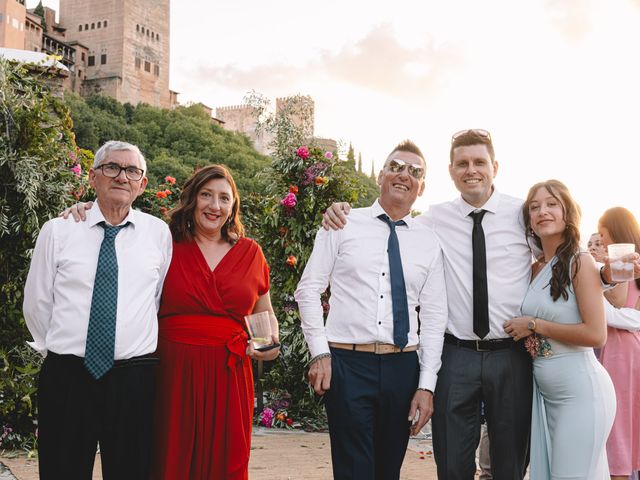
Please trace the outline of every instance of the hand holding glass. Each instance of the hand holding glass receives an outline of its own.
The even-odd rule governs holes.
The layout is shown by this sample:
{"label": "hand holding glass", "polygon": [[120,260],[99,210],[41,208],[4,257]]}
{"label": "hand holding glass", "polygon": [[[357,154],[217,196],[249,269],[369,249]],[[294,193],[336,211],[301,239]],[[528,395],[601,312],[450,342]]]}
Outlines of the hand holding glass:
{"label": "hand holding glass", "polygon": [[632,255],[635,251],[635,245],[630,243],[621,243],[617,244],[610,244],[608,247],[609,262],[611,270],[611,277],[614,282],[626,282],[634,279],[634,264]]}
{"label": "hand holding glass", "polygon": [[[251,341],[255,350],[262,351],[270,350],[279,346],[279,344],[273,341],[273,336],[278,334],[277,329],[277,321],[274,316],[270,311],[265,311],[245,316],[245,320]],[[276,326],[274,329],[274,322]]]}

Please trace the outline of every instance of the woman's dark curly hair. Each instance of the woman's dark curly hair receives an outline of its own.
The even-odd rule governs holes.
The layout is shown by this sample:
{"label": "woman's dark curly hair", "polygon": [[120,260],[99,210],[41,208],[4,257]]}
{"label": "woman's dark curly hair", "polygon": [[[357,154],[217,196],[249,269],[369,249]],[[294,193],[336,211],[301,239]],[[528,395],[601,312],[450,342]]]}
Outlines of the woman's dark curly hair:
{"label": "woman's dark curly hair", "polygon": [[[542,245],[540,239],[533,231],[531,227],[530,205],[536,193],[542,188],[546,189],[548,193],[561,203],[563,211],[563,219],[566,224],[563,236],[563,241],[554,254],[558,258],[552,269],[552,277],[550,281],[550,293],[555,302],[561,295],[564,300],[568,300],[568,289],[579,268],[580,236],[579,227],[581,216],[581,211],[579,206],[572,197],[568,189],[562,182],[553,179],[538,183],[531,187],[523,206],[522,210],[526,231],[527,243],[532,242],[542,251]],[[571,272],[571,261],[575,260],[575,266]]]}
{"label": "woman's dark curly hair", "polygon": [[222,165],[214,164],[202,168],[196,171],[185,183],[181,193],[178,205],[171,211],[169,225],[174,241],[192,241],[195,235],[194,214],[197,203],[198,194],[204,185],[214,179],[224,179],[230,184],[233,197],[233,204],[231,214],[221,230],[221,235],[223,239],[232,244],[236,242],[239,238],[244,236],[244,227],[240,218],[240,200],[238,191],[231,173]]}

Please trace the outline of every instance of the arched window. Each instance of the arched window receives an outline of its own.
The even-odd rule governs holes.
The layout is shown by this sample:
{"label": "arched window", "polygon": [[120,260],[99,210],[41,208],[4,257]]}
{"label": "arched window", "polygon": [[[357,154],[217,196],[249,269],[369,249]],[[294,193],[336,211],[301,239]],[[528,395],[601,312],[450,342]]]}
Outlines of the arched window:
{"label": "arched window", "polygon": [[78,30],[81,31],[83,30],[83,26],[81,25],[80,24]]}

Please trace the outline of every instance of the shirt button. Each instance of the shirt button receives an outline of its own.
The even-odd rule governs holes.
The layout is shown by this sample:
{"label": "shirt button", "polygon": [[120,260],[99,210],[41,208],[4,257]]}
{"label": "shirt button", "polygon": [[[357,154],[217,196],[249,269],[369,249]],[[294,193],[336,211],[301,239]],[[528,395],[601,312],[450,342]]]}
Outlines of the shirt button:
{"label": "shirt button", "polygon": [[383,322],[379,321],[378,324],[381,325],[381,323]]}
{"label": "shirt button", "polygon": [[385,273],[383,271],[382,276],[385,276]]}
{"label": "shirt button", "polygon": [[383,295],[380,295],[381,300],[383,297]]}

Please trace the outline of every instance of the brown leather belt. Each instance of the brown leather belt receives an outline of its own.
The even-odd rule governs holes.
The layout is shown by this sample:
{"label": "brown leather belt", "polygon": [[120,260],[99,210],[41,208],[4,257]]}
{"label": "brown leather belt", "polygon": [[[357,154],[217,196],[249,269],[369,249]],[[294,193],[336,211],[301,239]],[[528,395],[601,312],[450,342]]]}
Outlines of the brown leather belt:
{"label": "brown leather belt", "polygon": [[387,354],[411,352],[418,350],[418,345],[413,345],[402,348],[392,344],[375,342],[377,343],[359,344],[328,342],[330,347],[340,349],[363,352],[378,354]]}

